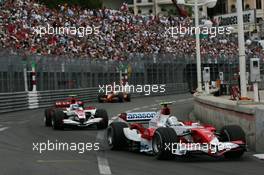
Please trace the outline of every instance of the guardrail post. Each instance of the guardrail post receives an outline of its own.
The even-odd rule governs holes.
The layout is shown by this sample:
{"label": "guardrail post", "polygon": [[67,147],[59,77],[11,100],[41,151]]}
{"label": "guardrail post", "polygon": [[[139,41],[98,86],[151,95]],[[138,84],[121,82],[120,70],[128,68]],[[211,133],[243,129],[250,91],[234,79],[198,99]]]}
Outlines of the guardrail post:
{"label": "guardrail post", "polygon": [[39,108],[39,104],[38,93],[37,91],[29,91],[28,94],[28,108],[30,109],[34,109]]}
{"label": "guardrail post", "polygon": [[35,92],[37,91],[36,84],[36,66],[35,62],[32,62],[32,66],[31,64],[32,68],[32,88],[33,86],[32,91]]}
{"label": "guardrail post", "polygon": [[26,92],[28,92],[28,83],[27,80],[28,82],[27,77],[27,69],[25,63],[24,65],[23,71],[24,81],[24,87]]}

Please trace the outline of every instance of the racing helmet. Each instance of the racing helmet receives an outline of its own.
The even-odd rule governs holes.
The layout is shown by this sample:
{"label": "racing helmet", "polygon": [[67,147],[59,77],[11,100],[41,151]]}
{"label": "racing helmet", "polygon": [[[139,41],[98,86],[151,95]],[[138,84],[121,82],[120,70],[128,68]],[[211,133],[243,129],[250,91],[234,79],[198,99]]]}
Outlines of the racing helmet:
{"label": "racing helmet", "polygon": [[166,115],[170,115],[170,109],[166,106],[164,106],[161,111],[161,114]]}
{"label": "racing helmet", "polygon": [[161,114],[166,115],[170,115],[171,111],[170,113],[170,108],[167,106],[173,103],[170,102],[164,102],[160,103],[161,107],[162,105]]}
{"label": "racing helmet", "polygon": [[77,104],[72,104],[71,106],[71,110],[77,110],[81,107]]}

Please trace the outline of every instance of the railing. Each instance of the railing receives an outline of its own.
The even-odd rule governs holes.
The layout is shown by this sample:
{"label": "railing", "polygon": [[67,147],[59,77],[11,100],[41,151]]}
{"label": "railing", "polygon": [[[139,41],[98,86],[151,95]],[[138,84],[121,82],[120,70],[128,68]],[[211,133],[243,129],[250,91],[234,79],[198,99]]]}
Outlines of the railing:
{"label": "railing", "polygon": [[10,112],[15,111],[24,110],[28,109],[28,93],[26,92],[19,92],[15,93],[0,93],[0,113],[6,112]]}

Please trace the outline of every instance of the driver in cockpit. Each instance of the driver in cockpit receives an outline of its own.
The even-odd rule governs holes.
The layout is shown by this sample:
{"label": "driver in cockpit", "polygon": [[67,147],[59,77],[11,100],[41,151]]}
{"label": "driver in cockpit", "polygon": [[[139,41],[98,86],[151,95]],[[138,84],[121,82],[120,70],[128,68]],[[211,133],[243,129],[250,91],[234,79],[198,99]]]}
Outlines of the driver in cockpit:
{"label": "driver in cockpit", "polygon": [[166,115],[170,115],[171,111],[170,113],[170,109],[167,104],[163,104],[163,108],[161,110],[161,114]]}
{"label": "driver in cockpit", "polygon": [[70,110],[82,110],[83,108],[78,104],[71,104],[70,106]]}

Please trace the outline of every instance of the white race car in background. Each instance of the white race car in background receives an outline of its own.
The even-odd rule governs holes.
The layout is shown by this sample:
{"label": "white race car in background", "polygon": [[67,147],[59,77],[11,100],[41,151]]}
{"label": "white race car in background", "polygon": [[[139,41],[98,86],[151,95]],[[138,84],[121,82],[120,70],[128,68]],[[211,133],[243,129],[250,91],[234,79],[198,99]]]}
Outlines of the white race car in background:
{"label": "white race car in background", "polygon": [[108,124],[108,115],[105,109],[97,109],[94,107],[88,107],[84,108],[82,103],[80,106],[80,102],[76,101],[72,101],[68,102],[69,101],[66,102],[56,102],[54,107],[49,108],[45,110],[45,116],[44,121],[46,126],[52,126],[54,130],[55,129],[62,129],[65,127],[87,127],[92,125],[96,125],[98,129],[103,129],[107,128]]}

